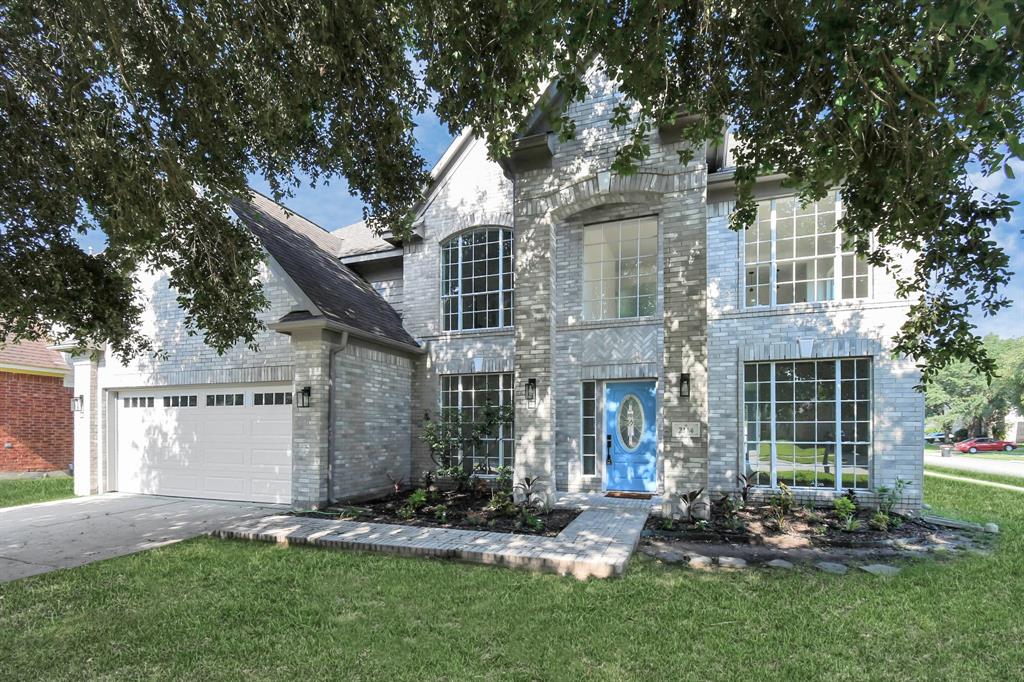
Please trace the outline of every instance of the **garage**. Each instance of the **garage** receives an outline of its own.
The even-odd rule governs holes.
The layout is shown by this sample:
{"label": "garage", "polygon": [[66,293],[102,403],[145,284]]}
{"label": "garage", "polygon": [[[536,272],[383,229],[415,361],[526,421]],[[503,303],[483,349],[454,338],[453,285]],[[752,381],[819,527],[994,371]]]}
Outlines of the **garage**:
{"label": "garage", "polygon": [[117,491],[226,500],[289,503],[291,498],[291,465],[292,391],[290,384],[171,387],[118,391],[115,421],[116,448],[112,470],[116,471]]}

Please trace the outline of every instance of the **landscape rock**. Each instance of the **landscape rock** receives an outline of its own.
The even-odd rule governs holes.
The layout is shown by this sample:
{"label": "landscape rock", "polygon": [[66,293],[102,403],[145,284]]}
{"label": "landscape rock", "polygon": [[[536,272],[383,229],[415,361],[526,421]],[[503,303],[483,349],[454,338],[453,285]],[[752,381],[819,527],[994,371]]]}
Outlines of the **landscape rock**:
{"label": "landscape rock", "polygon": [[999,533],[999,526],[996,524],[991,522],[985,524],[984,527],[985,531],[989,533],[995,534]]}
{"label": "landscape rock", "polygon": [[873,575],[886,577],[890,577],[898,574],[901,570],[899,567],[885,564],[870,564],[859,566],[860,569]]}
{"label": "landscape rock", "polygon": [[648,554],[666,563],[679,563],[685,561],[686,557],[684,553],[675,550],[659,548],[650,548],[644,551]]}
{"label": "landscape rock", "polygon": [[794,566],[792,562],[782,559],[774,559],[774,560],[767,562],[766,566],[773,568],[788,570],[793,569]]}
{"label": "landscape rock", "polygon": [[746,568],[747,562],[742,558],[727,556],[721,556],[718,560],[719,566],[723,568],[736,569],[741,569]]}
{"label": "landscape rock", "polygon": [[818,569],[824,572],[839,575],[843,575],[847,573],[848,569],[844,564],[833,562],[821,561],[814,564]]}
{"label": "landscape rock", "polygon": [[712,565],[712,560],[708,557],[697,554],[689,554],[688,559],[689,565],[694,568],[710,568]]}

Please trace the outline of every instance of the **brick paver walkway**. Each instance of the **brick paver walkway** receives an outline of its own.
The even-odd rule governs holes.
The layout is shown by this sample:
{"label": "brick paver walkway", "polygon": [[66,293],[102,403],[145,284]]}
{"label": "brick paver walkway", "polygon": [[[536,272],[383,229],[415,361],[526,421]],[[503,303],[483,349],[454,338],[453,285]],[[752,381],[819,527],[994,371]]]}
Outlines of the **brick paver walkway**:
{"label": "brick paver walkway", "polygon": [[556,507],[584,509],[582,513],[556,537],[546,537],[454,529],[430,528],[277,515],[230,524],[214,532],[216,536],[287,544],[296,543],[331,548],[384,552],[404,555],[436,557],[570,575],[583,579],[590,577],[604,578],[621,575],[638,543],[643,526],[652,507],[651,501],[606,498],[595,494],[559,494]]}

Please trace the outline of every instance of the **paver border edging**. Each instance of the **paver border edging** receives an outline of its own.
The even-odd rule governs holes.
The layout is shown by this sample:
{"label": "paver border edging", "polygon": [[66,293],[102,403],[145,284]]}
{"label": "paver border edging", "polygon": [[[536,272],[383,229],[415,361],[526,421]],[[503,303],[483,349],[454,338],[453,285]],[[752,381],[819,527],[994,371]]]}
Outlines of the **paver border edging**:
{"label": "paver border edging", "polygon": [[304,545],[334,549],[341,549],[458,560],[464,562],[570,575],[580,579],[622,576],[639,542],[640,534],[648,515],[648,509],[609,506],[585,510],[555,538],[491,532],[320,519],[278,515],[243,521],[212,531],[210,535],[221,538]]}

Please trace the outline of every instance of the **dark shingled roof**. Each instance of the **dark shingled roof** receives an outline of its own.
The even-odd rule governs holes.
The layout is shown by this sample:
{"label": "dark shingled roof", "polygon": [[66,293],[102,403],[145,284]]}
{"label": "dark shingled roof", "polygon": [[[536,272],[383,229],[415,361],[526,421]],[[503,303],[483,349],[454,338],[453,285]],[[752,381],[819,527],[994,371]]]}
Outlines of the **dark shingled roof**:
{"label": "dark shingled roof", "polygon": [[286,209],[265,196],[253,192],[251,202],[233,201],[231,208],[245,226],[259,238],[265,248],[327,319],[380,338],[418,348],[418,344],[403,327],[400,316],[369,284],[335,257],[341,247],[338,239],[314,223]]}

